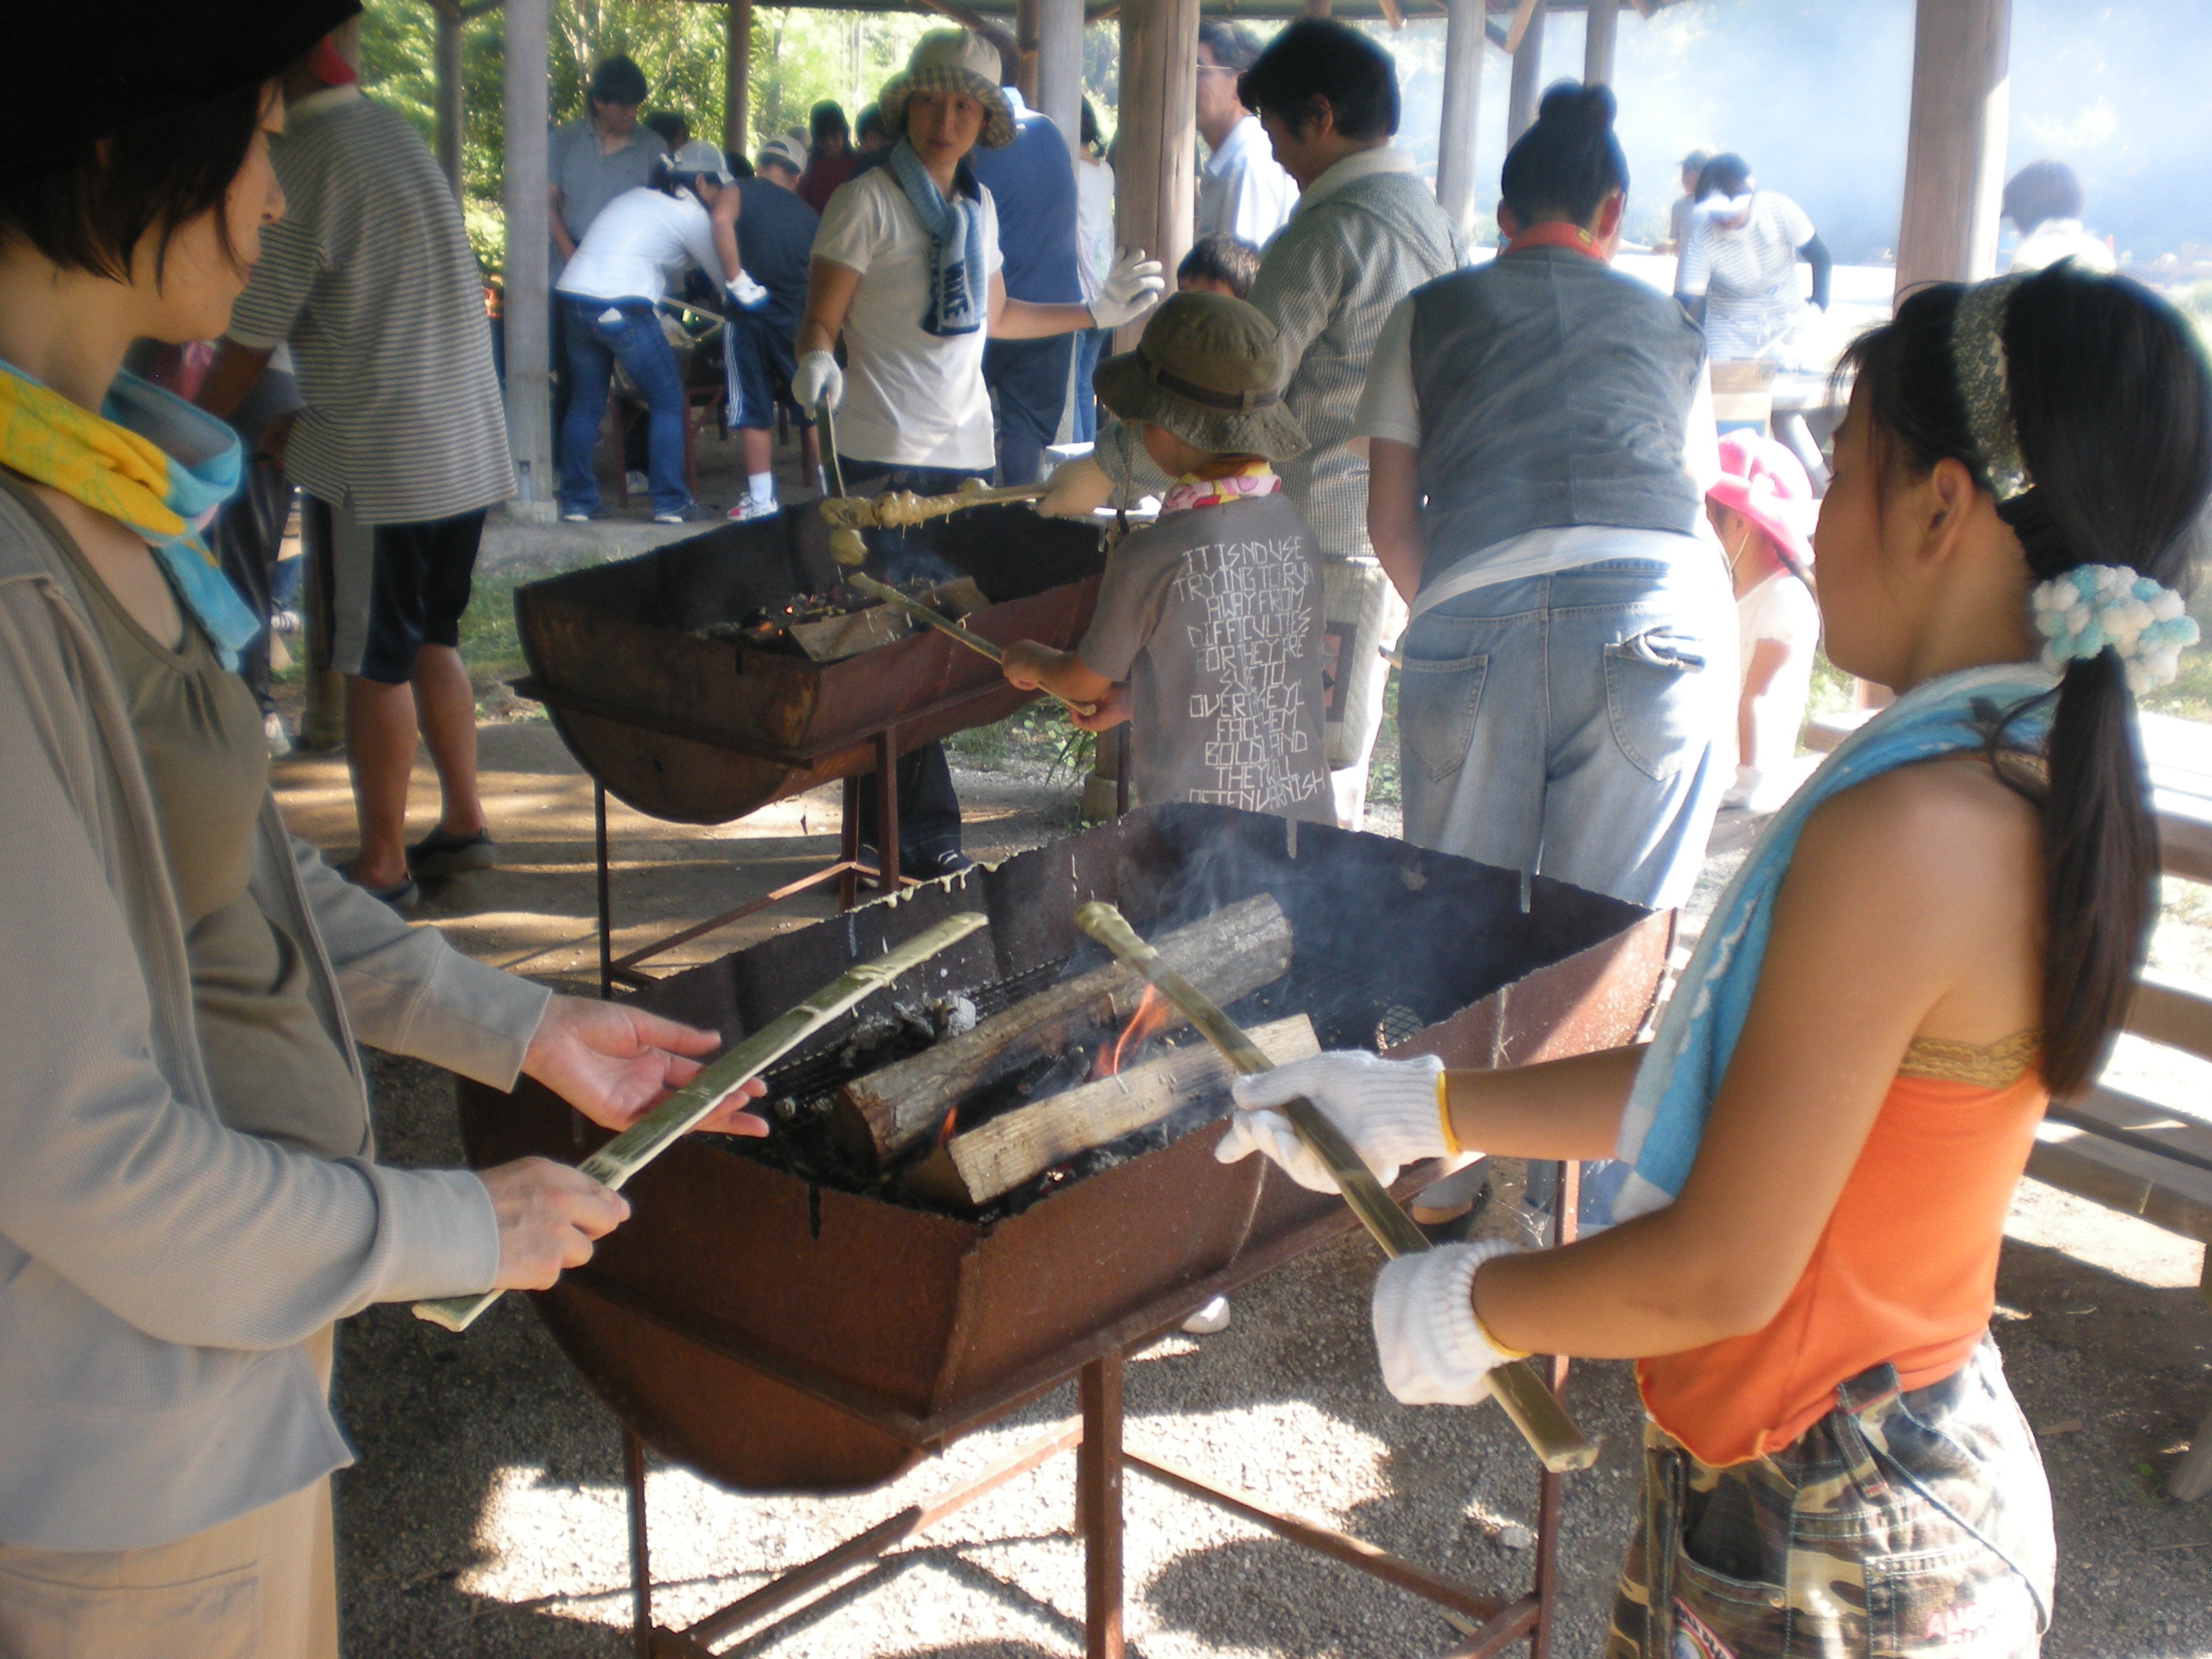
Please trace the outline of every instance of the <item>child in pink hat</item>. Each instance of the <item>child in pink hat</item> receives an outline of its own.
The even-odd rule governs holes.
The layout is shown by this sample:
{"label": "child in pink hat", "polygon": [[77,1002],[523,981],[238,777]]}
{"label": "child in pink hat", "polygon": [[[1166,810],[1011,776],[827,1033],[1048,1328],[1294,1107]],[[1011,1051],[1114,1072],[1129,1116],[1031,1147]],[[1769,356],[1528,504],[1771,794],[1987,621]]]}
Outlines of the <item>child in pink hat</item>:
{"label": "child in pink hat", "polygon": [[1812,586],[1810,526],[1817,509],[1807,474],[1796,457],[1782,444],[1753,432],[1732,432],[1719,440],[1721,478],[1706,491],[1706,512],[1729,562],[1738,610],[1741,681],[1737,720],[1739,761],[1735,784],[1723,797],[1723,806],[1765,812],[1779,805],[1796,781],[1790,762],[1805,714],[1813,664],[1820,639],[1820,618]]}

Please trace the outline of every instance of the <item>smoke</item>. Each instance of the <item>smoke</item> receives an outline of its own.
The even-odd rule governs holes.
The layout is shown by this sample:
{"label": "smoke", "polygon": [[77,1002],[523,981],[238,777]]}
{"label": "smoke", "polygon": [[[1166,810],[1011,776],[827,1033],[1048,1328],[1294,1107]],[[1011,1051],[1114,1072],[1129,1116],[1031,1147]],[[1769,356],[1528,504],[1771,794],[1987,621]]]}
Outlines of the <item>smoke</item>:
{"label": "smoke", "polygon": [[[1736,150],[1749,161],[1761,185],[1801,203],[1839,261],[1867,262],[1895,247],[1903,191],[1912,57],[1913,0],[1687,0],[1645,21],[1623,6],[1615,53],[1620,133],[1632,172],[1629,233],[1642,241],[1662,236],[1680,158],[1691,149]],[[2065,161],[2081,178],[2088,200],[2086,221],[2141,266],[2189,244],[2212,244],[2212,176],[2199,159],[2212,149],[2212,101],[2205,96],[2203,64],[2212,61],[2212,9],[2201,0],[2014,0],[2008,173],[2043,156]],[[1441,97],[1443,23],[1431,19],[1373,33],[1399,61],[1406,110],[1400,139],[1433,171]],[[1494,212],[1504,151],[1510,62],[1497,50],[1486,52],[1477,162],[1481,214]],[[1583,44],[1581,14],[1553,15],[1545,40],[1544,79],[1580,78]]]}

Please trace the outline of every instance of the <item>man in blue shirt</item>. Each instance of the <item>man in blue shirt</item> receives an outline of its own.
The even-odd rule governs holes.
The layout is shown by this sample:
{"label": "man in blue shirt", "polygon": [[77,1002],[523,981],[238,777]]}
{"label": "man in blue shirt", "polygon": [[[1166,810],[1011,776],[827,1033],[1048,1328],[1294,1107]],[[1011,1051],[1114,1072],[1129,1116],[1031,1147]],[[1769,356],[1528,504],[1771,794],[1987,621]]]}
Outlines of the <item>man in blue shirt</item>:
{"label": "man in blue shirt", "polygon": [[[1001,238],[1005,289],[1008,299],[1048,304],[1081,304],[1084,297],[1078,272],[1076,186],[1072,155],[1053,120],[1026,107],[1015,87],[1001,88],[1016,118],[1014,143],[1000,149],[976,148],[967,161],[995,201],[1000,225],[1020,228]],[[992,339],[985,349],[984,375],[997,410],[997,447],[1000,481],[1010,484],[1036,482],[1043,477],[1043,449],[1058,439],[1069,400],[1076,337],[1066,334],[1036,339]]]}
{"label": "man in blue shirt", "polygon": [[740,522],[772,516],[779,511],[772,467],[773,430],[779,402],[798,412],[802,433],[802,471],[810,477],[819,460],[811,413],[798,410],[789,388],[796,364],[795,339],[805,307],[810,252],[820,221],[816,210],[796,193],[795,141],[781,137],[770,139],[757,157],[755,177],[738,181],[741,204],[736,224],[740,258],[744,271],[767,292],[757,306],[732,313],[725,337],[730,422],[738,432],[747,473],[747,495],[731,508],[727,516]]}

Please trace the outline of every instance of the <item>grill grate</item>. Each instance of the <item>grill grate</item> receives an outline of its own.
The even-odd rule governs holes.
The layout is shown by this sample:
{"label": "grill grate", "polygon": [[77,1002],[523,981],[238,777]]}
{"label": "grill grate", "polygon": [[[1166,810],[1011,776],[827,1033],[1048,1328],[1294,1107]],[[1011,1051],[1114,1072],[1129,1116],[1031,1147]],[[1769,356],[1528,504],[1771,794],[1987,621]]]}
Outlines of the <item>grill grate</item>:
{"label": "grill grate", "polygon": [[[843,1085],[854,1078],[921,1051],[930,1045],[917,1034],[903,1033],[868,1050],[861,1064],[851,1064],[843,1057],[851,1027],[842,1020],[825,1038],[764,1073],[767,1097],[776,1115],[787,1122],[827,1109]],[[975,1006],[978,1020],[986,1019],[1048,988],[1060,978],[1066,964],[1053,961],[975,990],[963,993]]]}

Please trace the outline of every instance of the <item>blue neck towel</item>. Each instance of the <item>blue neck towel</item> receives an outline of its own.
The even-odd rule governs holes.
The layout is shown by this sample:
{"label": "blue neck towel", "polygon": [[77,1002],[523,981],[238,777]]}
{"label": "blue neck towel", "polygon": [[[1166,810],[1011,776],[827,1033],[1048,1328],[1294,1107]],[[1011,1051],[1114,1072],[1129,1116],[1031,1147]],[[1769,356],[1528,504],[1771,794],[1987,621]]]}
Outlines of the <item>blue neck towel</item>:
{"label": "blue neck towel", "polygon": [[[1763,963],[1776,899],[1803,824],[1820,802],[1863,781],[1900,766],[1949,754],[1982,750],[1998,715],[2053,690],[2057,680],[2037,663],[1987,665],[1941,677],[1914,688],[1847,738],[1774,817],[1720,899],[1641,1063],[1622,1124],[1616,1155],[1634,1168],[1613,1203],[1616,1223],[1664,1207],[1678,1195],[1694,1162],[1708,1115],[1740,1036]],[[2039,746],[2047,732],[2051,708],[2045,704],[2027,711],[2006,730],[2008,743]]]}
{"label": "blue neck towel", "polygon": [[929,302],[920,325],[927,334],[947,337],[974,333],[987,322],[988,276],[983,241],[981,202],[963,192],[958,177],[950,199],[941,191],[907,138],[902,137],[891,150],[888,164],[933,243]]}

